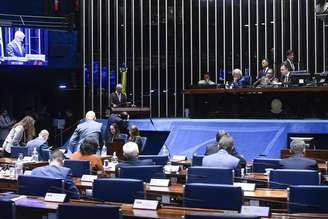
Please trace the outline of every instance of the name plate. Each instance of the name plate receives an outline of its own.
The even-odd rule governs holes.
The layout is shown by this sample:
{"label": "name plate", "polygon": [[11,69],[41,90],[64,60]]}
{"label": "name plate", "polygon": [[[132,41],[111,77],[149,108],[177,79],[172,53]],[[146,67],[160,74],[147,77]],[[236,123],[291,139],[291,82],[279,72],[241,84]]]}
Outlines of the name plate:
{"label": "name plate", "polygon": [[142,209],[153,210],[157,210],[159,202],[154,200],[147,200],[139,199],[135,199],[133,206],[134,209]]}
{"label": "name plate", "polygon": [[149,185],[151,186],[155,186],[168,187],[170,183],[170,180],[168,179],[151,179]]}
{"label": "name plate", "polygon": [[24,175],[26,175],[30,176],[32,173],[33,172],[29,170],[25,170],[24,173]]}
{"label": "name plate", "polygon": [[168,173],[173,173],[171,172],[175,173],[179,171],[180,170],[180,166],[174,165],[165,165],[164,167],[164,171]]}
{"label": "name plate", "polygon": [[241,187],[242,190],[245,191],[255,191],[255,184],[251,183],[233,183],[234,186]]}
{"label": "name plate", "polygon": [[268,207],[251,206],[250,206],[242,206],[241,210],[241,214],[244,215],[250,215],[264,217],[269,217],[270,215],[270,208]]}
{"label": "name plate", "polygon": [[45,201],[54,202],[58,202],[63,203],[65,201],[66,195],[67,194],[55,193],[46,193],[46,195],[44,199]]}
{"label": "name plate", "polygon": [[187,159],[188,158],[184,155],[174,155],[172,158],[173,161],[183,161]]}
{"label": "name plate", "polygon": [[83,176],[82,174],[81,181],[86,182],[93,182],[96,178],[97,180],[97,175],[90,175],[84,174]]}

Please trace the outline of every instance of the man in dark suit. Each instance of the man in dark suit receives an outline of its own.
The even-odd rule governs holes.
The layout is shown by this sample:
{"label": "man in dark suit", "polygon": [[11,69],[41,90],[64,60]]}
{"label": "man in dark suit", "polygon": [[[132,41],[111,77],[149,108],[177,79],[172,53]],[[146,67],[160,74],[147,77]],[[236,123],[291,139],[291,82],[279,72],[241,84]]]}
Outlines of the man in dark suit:
{"label": "man in dark suit", "polygon": [[283,159],[279,162],[280,168],[285,169],[294,169],[313,170],[318,170],[318,166],[316,161],[308,158],[305,158],[303,155],[306,145],[304,141],[302,140],[293,140],[290,144],[290,151],[293,155],[288,158]]}
{"label": "man in dark suit", "polygon": [[47,157],[44,156],[43,150],[45,150],[49,149],[49,147],[47,141],[49,136],[49,132],[48,131],[44,129],[39,133],[38,137],[28,142],[27,143],[28,151],[28,155],[31,157],[35,147],[38,154],[38,159],[40,160],[47,161]]}
{"label": "man in dark suit", "polygon": [[117,169],[123,166],[138,166],[149,165],[153,165],[153,161],[150,159],[140,160],[138,159],[139,151],[138,146],[136,143],[132,142],[129,142],[123,145],[123,155],[125,156],[126,160],[116,165],[116,169]]}
{"label": "man in dark suit", "polygon": [[40,167],[33,169],[31,175],[34,176],[42,177],[55,178],[63,179],[65,182],[65,188],[70,198],[80,199],[80,195],[79,191],[74,183],[72,179],[72,173],[71,169],[64,167],[63,167],[65,156],[64,158],[64,154],[60,151],[58,150],[53,152],[50,159],[50,163],[48,166]]}
{"label": "man in dark suit", "polygon": [[290,72],[286,63],[282,63],[280,67],[281,78],[281,82],[285,84],[289,84],[291,81]]}
{"label": "man in dark suit", "polygon": [[98,145],[102,144],[103,143],[102,128],[103,128],[101,123],[94,121],[96,120],[96,116],[94,112],[93,111],[89,111],[88,113],[87,111],[85,118],[85,122],[82,123],[78,125],[74,132],[69,141],[68,149],[68,153],[67,156],[69,156],[73,153],[80,150],[79,149],[81,144],[86,137],[93,137],[98,140]]}
{"label": "man in dark suit", "polygon": [[296,69],[296,67],[294,63],[294,52],[292,50],[288,50],[286,54],[287,58],[284,62],[287,66],[289,71],[295,71]]}
{"label": "man in dark suit", "polygon": [[110,95],[110,106],[113,107],[125,107],[127,103],[127,99],[126,95],[122,93],[122,86],[121,84],[117,84],[116,89],[116,91]]}
{"label": "man in dark suit", "polygon": [[23,43],[25,36],[25,34],[24,33],[20,31],[16,31],[15,34],[15,38],[9,44],[8,42],[7,49],[7,53],[9,57],[25,57],[25,49]]}
{"label": "man in dark suit", "polygon": [[263,59],[261,63],[262,67],[262,68],[259,72],[256,78],[257,80],[265,76],[266,76],[267,72],[269,69],[269,63],[268,59]]}

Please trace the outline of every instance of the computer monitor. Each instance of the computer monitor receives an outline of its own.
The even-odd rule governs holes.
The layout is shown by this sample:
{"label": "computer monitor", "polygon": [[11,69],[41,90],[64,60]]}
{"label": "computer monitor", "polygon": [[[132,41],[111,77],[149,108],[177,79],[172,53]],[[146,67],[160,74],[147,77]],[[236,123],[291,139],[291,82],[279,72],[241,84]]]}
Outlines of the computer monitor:
{"label": "computer monitor", "polygon": [[311,74],[307,72],[303,71],[294,71],[290,73],[291,81],[291,85],[300,86],[304,86],[311,82]]}

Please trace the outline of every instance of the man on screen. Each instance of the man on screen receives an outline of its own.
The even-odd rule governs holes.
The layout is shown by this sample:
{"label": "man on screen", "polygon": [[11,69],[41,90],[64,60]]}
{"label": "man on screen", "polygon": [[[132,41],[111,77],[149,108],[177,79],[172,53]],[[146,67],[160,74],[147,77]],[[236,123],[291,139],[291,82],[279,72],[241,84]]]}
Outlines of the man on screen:
{"label": "man on screen", "polygon": [[7,49],[7,53],[9,57],[25,57],[25,49],[23,43],[25,36],[25,35],[21,30],[20,32],[19,30],[15,32],[15,36],[14,40],[12,40],[9,44],[8,42]]}

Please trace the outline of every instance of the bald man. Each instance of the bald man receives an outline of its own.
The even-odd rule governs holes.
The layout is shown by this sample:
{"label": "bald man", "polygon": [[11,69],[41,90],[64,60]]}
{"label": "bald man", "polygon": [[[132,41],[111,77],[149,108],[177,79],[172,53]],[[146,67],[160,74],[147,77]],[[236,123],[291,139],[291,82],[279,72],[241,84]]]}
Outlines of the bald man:
{"label": "bald man", "polygon": [[38,137],[28,142],[27,141],[28,155],[31,156],[35,147],[38,154],[39,158],[37,159],[46,161],[48,160],[48,156],[45,156],[45,153],[48,152],[49,147],[47,141],[49,136],[49,132],[48,131],[44,129],[39,133]]}
{"label": "bald man", "polygon": [[9,44],[8,42],[7,49],[7,53],[9,57],[25,57],[25,49],[23,43],[25,36],[25,35],[21,30],[20,32],[19,30],[15,32],[15,36],[14,40],[12,40]]}
{"label": "bald man", "polygon": [[67,156],[69,156],[73,153],[77,151],[79,151],[80,146],[84,139],[89,136],[93,137],[97,140],[98,146],[100,142],[101,144],[102,142],[102,128],[103,128],[101,123],[95,121],[96,117],[95,112],[91,111],[90,111],[86,113],[85,120],[84,122],[78,125],[70,139],[68,148],[68,152]]}

